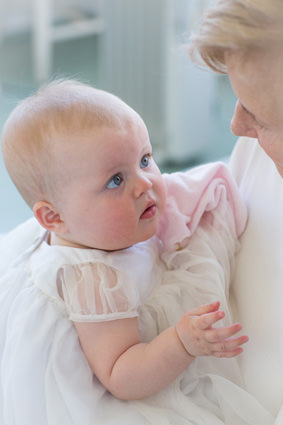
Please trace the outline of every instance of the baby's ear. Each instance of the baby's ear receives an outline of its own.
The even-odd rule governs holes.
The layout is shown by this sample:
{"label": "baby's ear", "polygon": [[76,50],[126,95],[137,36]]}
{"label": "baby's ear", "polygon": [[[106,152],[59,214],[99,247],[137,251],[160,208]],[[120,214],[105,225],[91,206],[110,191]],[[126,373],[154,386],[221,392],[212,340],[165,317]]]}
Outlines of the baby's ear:
{"label": "baby's ear", "polygon": [[48,202],[44,201],[40,201],[35,203],[33,207],[33,212],[35,217],[38,221],[44,228],[53,232],[62,233],[66,233],[67,230],[64,222],[61,217],[59,213],[53,205]]}

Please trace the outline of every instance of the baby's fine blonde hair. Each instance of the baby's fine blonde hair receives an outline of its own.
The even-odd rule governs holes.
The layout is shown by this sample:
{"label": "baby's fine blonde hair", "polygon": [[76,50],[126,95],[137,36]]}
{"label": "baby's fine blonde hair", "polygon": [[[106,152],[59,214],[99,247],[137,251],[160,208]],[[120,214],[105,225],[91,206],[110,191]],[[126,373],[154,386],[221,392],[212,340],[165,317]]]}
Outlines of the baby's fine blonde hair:
{"label": "baby's fine blonde hair", "polygon": [[2,136],[2,151],[5,165],[10,176],[23,198],[31,208],[37,201],[44,200],[51,202],[55,186],[56,173],[53,166],[53,159],[56,154],[56,144],[61,137],[66,139],[103,126],[121,128],[135,112],[119,98],[107,92],[99,90],[74,80],[57,80],[43,86],[34,94],[20,102],[12,112],[4,126]]}
{"label": "baby's fine blonde hair", "polygon": [[189,52],[193,60],[206,65],[218,72],[223,73],[227,72],[225,61],[225,52],[238,50],[245,57],[256,50],[275,47],[283,48],[283,0],[217,0],[212,7],[208,8],[204,15],[200,29],[198,33],[192,34],[189,47]]}

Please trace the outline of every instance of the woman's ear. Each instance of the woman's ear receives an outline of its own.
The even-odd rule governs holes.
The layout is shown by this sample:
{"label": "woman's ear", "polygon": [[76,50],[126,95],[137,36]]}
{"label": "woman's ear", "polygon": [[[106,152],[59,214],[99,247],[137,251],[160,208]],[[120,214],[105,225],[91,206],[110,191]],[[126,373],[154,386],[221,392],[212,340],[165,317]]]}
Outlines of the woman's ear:
{"label": "woman's ear", "polygon": [[48,202],[44,201],[39,201],[34,204],[33,208],[33,212],[35,217],[38,221],[44,228],[53,232],[62,233],[66,233],[67,229],[66,226],[59,213],[53,205]]}

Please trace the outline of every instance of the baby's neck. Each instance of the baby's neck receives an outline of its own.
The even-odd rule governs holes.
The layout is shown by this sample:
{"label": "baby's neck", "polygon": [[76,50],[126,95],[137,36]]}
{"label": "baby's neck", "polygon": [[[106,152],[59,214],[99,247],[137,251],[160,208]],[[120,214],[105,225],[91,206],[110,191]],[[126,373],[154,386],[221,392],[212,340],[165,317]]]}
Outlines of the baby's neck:
{"label": "baby's neck", "polygon": [[55,245],[71,247],[75,248],[86,249],[96,249],[107,252],[110,252],[123,250],[128,248],[130,247],[121,247],[120,249],[112,250],[111,250],[100,248],[86,246],[73,241],[71,241],[51,231],[48,240],[49,245]]}
{"label": "baby's neck", "polygon": [[55,245],[66,246],[71,247],[85,249],[89,247],[77,243],[64,238],[57,234],[53,232],[50,232],[49,240],[49,244],[51,245]]}

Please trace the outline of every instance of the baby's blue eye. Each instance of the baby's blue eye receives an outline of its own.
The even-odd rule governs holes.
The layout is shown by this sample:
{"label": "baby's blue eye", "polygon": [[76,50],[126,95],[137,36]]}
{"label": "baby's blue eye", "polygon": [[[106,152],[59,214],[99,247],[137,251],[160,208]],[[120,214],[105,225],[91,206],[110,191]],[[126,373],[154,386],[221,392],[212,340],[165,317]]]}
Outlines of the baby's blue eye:
{"label": "baby's blue eye", "polygon": [[121,184],[123,180],[123,179],[121,175],[117,174],[118,175],[114,175],[109,182],[106,187],[109,189],[113,189],[116,188],[121,185]]}
{"label": "baby's blue eye", "polygon": [[150,156],[151,155],[147,154],[143,156],[140,163],[140,167],[143,168],[148,167],[150,163]]}

